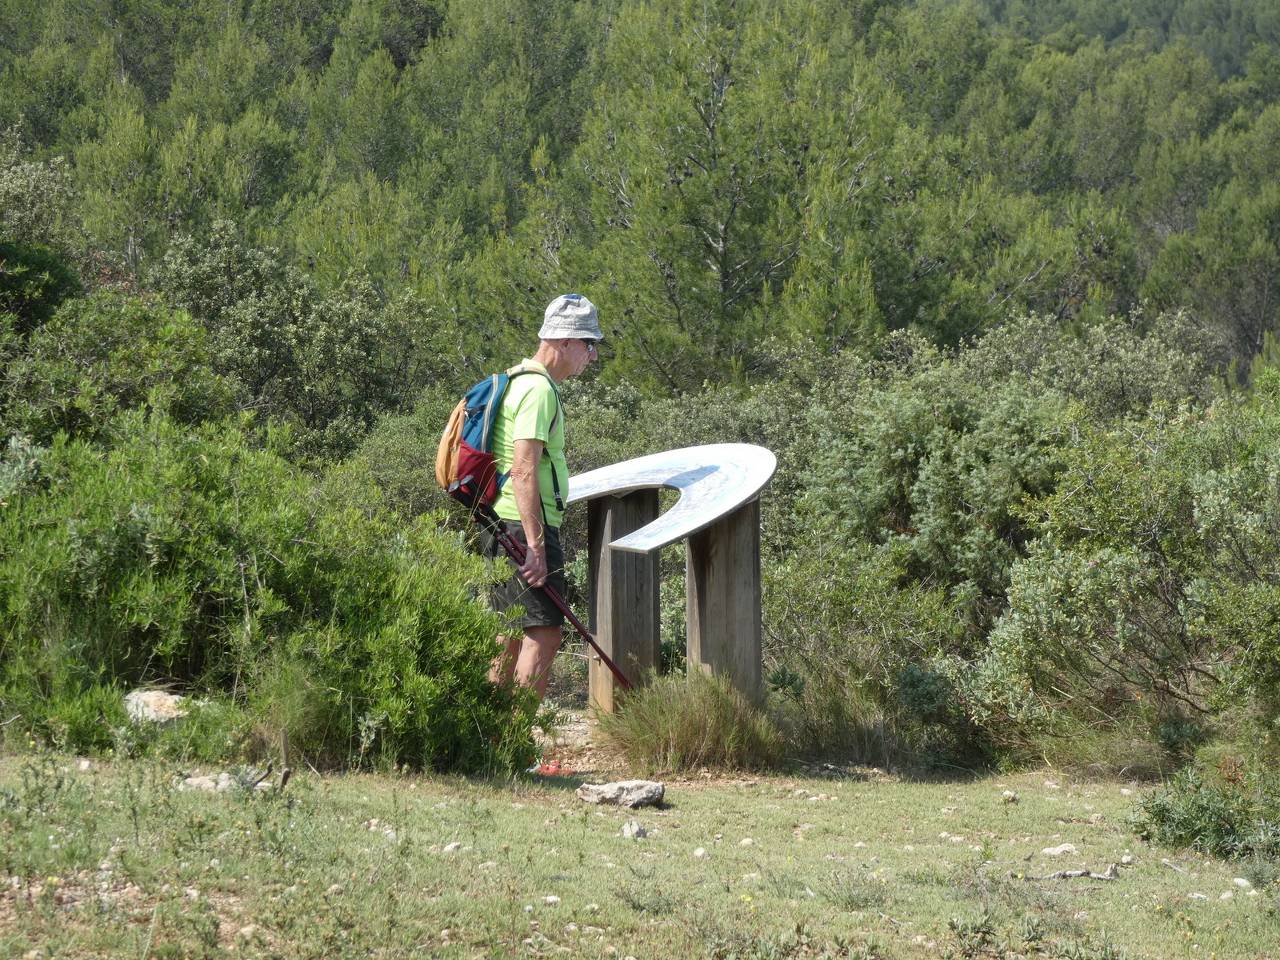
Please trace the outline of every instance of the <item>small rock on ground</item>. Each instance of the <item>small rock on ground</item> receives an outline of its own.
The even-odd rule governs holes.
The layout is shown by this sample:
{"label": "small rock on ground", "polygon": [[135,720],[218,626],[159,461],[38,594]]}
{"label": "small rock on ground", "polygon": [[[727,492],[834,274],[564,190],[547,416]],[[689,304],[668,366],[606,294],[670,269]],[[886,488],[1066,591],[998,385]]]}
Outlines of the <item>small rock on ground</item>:
{"label": "small rock on ground", "polygon": [[225,792],[231,790],[237,783],[236,778],[226,772],[218,773],[217,778],[210,776],[194,776],[185,778],[179,786],[179,790],[190,790],[206,792]]}
{"label": "small rock on ground", "polygon": [[186,716],[188,711],[182,706],[185,698],[158,690],[137,689],[125,695],[124,704],[127,714],[133,721],[163,723]]}
{"label": "small rock on ground", "polygon": [[1040,852],[1047,856],[1061,856],[1067,854],[1073,854],[1077,852],[1077,848],[1072,844],[1068,843],[1064,843],[1058,846],[1045,848]]}
{"label": "small rock on ground", "polygon": [[578,788],[576,794],[579,799],[592,804],[611,804],[631,808],[649,805],[657,805],[662,802],[665,789],[663,783],[641,780],[629,780],[603,784],[584,784]]}

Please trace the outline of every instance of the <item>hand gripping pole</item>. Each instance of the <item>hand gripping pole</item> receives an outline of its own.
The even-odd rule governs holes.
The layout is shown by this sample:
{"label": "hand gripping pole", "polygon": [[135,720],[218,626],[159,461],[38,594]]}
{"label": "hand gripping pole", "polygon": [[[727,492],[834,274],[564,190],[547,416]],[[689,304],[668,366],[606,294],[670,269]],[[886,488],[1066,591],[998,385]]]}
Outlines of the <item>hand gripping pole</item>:
{"label": "hand gripping pole", "polygon": [[[590,645],[623,689],[631,690],[633,686],[613,661],[603,650],[583,624],[572,611],[567,603],[554,588],[547,584],[539,588],[564,615],[583,640]],[[484,525],[494,537],[518,568],[524,564],[526,550],[523,545],[506,531],[501,521],[490,507],[480,507],[473,512],[476,520]]]}

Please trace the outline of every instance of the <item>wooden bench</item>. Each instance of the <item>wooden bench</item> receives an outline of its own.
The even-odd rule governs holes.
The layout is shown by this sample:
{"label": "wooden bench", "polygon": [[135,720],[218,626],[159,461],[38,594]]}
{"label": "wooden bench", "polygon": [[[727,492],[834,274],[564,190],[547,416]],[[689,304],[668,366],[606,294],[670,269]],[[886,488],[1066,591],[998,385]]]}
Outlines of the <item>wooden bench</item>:
{"label": "wooden bench", "polygon": [[[758,445],[732,443],[696,446],[650,455],[570,477],[567,502],[588,501],[590,623],[595,639],[634,684],[658,669],[660,645],[660,549],[683,539],[686,545],[687,660],[689,668],[726,676],[734,686],[755,701],[761,696],[760,493],[777,468],[774,453]],[[590,664],[590,700],[600,709],[612,712],[616,702],[615,679],[595,657]],[[680,498],[666,513],[659,514],[659,489],[678,490]]]}

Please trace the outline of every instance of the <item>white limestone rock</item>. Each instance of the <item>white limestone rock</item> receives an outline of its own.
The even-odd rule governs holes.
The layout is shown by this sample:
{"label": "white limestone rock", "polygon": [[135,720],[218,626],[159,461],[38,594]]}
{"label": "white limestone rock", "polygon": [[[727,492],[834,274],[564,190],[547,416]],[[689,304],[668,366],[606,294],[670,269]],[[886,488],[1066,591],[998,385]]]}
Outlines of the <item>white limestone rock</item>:
{"label": "white limestone rock", "polygon": [[650,805],[660,805],[663,799],[665,790],[663,783],[643,780],[629,780],[603,784],[582,784],[575,793],[579,799],[592,804],[607,804],[633,808]]}
{"label": "white limestone rock", "polygon": [[1043,855],[1056,857],[1068,854],[1073,854],[1077,853],[1077,848],[1072,844],[1066,843],[1057,846],[1044,848],[1041,852]]}
{"label": "white limestone rock", "polygon": [[137,689],[125,695],[124,702],[127,715],[135,722],[145,722],[164,723],[186,716],[189,711],[181,705],[186,701],[184,697],[158,690]]}
{"label": "white limestone rock", "polygon": [[227,792],[237,785],[237,779],[225,771],[220,773],[216,777],[204,775],[193,776],[185,778],[179,785],[179,790],[203,792]]}

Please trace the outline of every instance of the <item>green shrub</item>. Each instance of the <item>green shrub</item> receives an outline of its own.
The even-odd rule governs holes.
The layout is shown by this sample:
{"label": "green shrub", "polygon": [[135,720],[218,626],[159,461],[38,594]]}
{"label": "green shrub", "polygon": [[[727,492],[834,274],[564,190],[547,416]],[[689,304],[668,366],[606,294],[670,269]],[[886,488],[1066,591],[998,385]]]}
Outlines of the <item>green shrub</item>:
{"label": "green shrub", "polygon": [[[112,729],[112,749],[121,757],[156,756],[187,763],[213,763],[242,758],[260,759],[265,755],[271,759],[280,759],[282,744],[254,739],[255,716],[248,706],[228,696],[214,694],[190,698],[182,705],[187,714],[178,721],[162,723],[140,723],[124,720]],[[115,689],[111,694],[119,703],[121,691]]]}
{"label": "green shrub", "polygon": [[1134,825],[1142,839],[1173,847],[1188,847],[1210,855],[1228,858],[1255,857],[1280,858],[1280,781],[1274,771],[1255,770],[1230,779],[1208,777],[1193,765],[1178,773],[1167,786],[1142,799]]}
{"label": "green shrub", "polygon": [[805,519],[796,522],[812,541],[876,544],[898,555],[909,581],[944,586],[965,621],[969,640],[978,642],[1003,608],[1010,566],[1023,554],[1031,533],[1016,509],[1024,498],[1053,490],[1060,467],[1062,399],[1016,381],[999,385],[976,382],[960,367],[923,345],[904,339],[898,346],[909,353],[885,372],[852,370],[829,387],[831,397],[849,397],[850,401],[815,404],[803,444],[809,451],[810,468],[803,477],[794,510]]}
{"label": "green shrub", "polygon": [[435,479],[435,458],[440,437],[450,414],[462,394],[446,385],[440,385],[423,392],[412,412],[382,418],[356,449],[351,460],[360,464],[359,468],[381,491],[388,505],[407,520],[436,511],[452,512],[453,500],[441,490]]}
{"label": "green shrub", "polygon": [[1153,412],[1144,419],[1111,427],[1082,423],[1074,428],[1058,490],[1030,506],[1040,538],[1013,571],[1008,610],[991,634],[988,653],[961,678],[971,713],[1004,745],[1021,740],[1040,755],[1047,740],[1075,737],[1082,725],[1134,730],[1145,725],[1145,739],[1164,754],[1160,764],[1183,762],[1212,731],[1223,708],[1256,707],[1258,734],[1274,742],[1280,656],[1275,625],[1279,623],[1280,491],[1276,442],[1280,435],[1280,381],[1268,374],[1260,377],[1250,398],[1224,397],[1206,411]]}
{"label": "green shrub", "polygon": [[206,333],[187,313],[115,292],[105,291],[65,302],[48,322],[35,330],[5,371],[8,395],[1,425],[10,433],[22,433],[41,443],[48,443],[57,431],[88,439],[102,436],[116,412],[149,403],[163,407],[176,421],[190,424],[224,417],[233,411],[235,395],[230,382],[213,372]]}
{"label": "green shrub", "polygon": [[0,318],[9,315],[9,328],[16,336],[25,336],[48,320],[60,303],[79,292],[80,284],[72,268],[54,250],[38,245],[22,245],[0,239]]}
{"label": "green shrub", "polygon": [[276,249],[251,247],[235,223],[216,220],[206,238],[178,237],[149,278],[166,300],[189,312],[206,328],[213,369],[237,384],[241,403],[295,425],[295,448],[304,456],[332,461],[351,452],[381,414],[404,411],[425,386],[448,378],[452,345],[441,339],[442,331],[422,302],[408,294],[391,300],[364,280],[352,279],[329,293],[318,292],[306,276],[287,264]]}
{"label": "green shrub", "polygon": [[0,508],[6,507],[13,497],[35,489],[40,475],[40,459],[45,451],[32,443],[29,437],[12,435],[0,452]]}
{"label": "green shrub", "polygon": [[61,302],[80,291],[80,282],[69,258],[71,236],[78,234],[72,209],[74,196],[65,162],[58,158],[45,163],[26,160],[21,128],[0,129],[0,363],[4,362],[8,338],[23,338],[46,321]]}
{"label": "green shrub", "polygon": [[1013,317],[991,329],[957,357],[957,363],[977,384],[998,384],[1014,379],[1025,380],[1034,390],[1058,392],[1084,409],[1091,418],[1103,422],[1145,414],[1153,403],[1176,405],[1187,401],[1208,402],[1216,391],[1215,360],[1223,355],[1223,346],[1200,324],[1181,311],[1151,315],[1139,307],[1127,314],[1109,317],[1080,328],[1064,327],[1057,318],[1033,314]]}
{"label": "green shrub", "polygon": [[79,753],[101,751],[114,746],[114,732],[127,722],[122,697],[123,691],[113,686],[95,684],[50,702],[46,706],[45,722],[52,744],[60,750]]}
{"label": "green shrub", "polygon": [[51,714],[98,688],[163,682],[199,696],[210,692],[244,706],[262,737],[277,738],[314,763],[406,763],[413,766],[472,769],[517,766],[531,756],[530,712],[486,680],[499,622],[473,599],[484,565],[426,519],[406,525],[348,473],[320,485],[269,450],[256,449],[237,424],[204,424],[190,433],[165,414],[130,411],[115,419],[106,449],[60,436],[27,467],[28,482],[0,511],[0,702],[28,728],[49,739],[57,735]]}
{"label": "green shrub", "polygon": [[[21,245],[28,248],[52,248],[43,253],[68,254],[82,236],[76,204],[78,197],[72,183],[72,174],[66,161],[60,157],[43,160],[31,160],[24,142],[24,131],[21,125],[0,130],[0,243]],[[65,265],[55,268],[56,272],[71,271]],[[0,314],[6,309],[0,305]]]}
{"label": "green shrub", "polygon": [[972,761],[982,753],[958,701],[944,692],[951,682],[931,668],[934,660],[959,643],[963,625],[943,590],[911,582],[895,554],[858,544],[816,544],[765,567],[764,590],[767,614],[766,660],[783,701],[788,704],[796,747],[806,752],[838,755],[869,764],[935,766]]}
{"label": "green shrub", "polygon": [[695,671],[687,677],[673,675],[654,678],[650,683],[628,694],[616,713],[600,715],[600,730],[606,741],[622,752],[631,763],[652,771],[683,772],[707,767],[726,769],[760,769],[780,762],[785,744],[781,731],[771,719],[730,686],[726,680]]}

